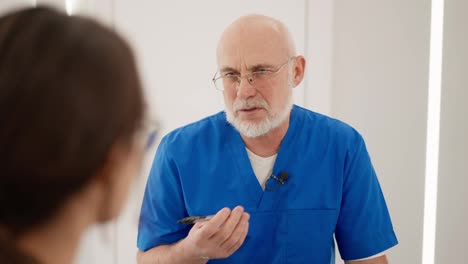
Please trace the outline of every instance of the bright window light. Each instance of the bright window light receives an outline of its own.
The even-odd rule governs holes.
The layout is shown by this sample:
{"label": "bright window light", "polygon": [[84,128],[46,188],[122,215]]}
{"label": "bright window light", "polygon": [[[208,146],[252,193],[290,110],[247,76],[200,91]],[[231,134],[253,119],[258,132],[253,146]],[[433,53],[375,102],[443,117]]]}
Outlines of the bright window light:
{"label": "bright window light", "polygon": [[438,160],[439,162],[439,143],[440,121],[441,82],[442,68],[443,27],[444,5],[444,0],[432,0],[431,20],[430,53],[429,78],[428,100],[427,125],[425,179],[424,216],[423,241],[422,264],[434,264],[435,252],[436,218],[437,208]]}

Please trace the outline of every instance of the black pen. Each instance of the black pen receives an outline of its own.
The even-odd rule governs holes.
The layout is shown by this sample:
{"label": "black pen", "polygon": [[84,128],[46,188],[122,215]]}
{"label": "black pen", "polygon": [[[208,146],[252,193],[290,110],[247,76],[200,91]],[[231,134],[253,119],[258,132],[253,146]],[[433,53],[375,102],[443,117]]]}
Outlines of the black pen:
{"label": "black pen", "polygon": [[177,221],[179,224],[183,224],[187,225],[194,224],[200,222],[207,221],[213,217],[215,215],[208,215],[204,216],[191,216],[183,218]]}

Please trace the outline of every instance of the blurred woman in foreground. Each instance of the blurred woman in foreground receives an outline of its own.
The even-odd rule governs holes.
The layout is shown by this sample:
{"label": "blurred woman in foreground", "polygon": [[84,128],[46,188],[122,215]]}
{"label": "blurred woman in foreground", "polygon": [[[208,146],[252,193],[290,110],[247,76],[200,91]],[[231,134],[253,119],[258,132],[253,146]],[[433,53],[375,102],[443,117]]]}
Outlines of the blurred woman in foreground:
{"label": "blurred woman in foreground", "polygon": [[95,223],[107,221],[117,216],[123,204],[133,177],[138,174],[145,142],[142,126],[144,118],[144,103],[142,90],[132,52],[127,43],[115,33],[90,19],[67,16],[59,12],[43,7],[16,11],[0,18],[0,206],[0,263],[72,263],[81,237],[86,228]]}

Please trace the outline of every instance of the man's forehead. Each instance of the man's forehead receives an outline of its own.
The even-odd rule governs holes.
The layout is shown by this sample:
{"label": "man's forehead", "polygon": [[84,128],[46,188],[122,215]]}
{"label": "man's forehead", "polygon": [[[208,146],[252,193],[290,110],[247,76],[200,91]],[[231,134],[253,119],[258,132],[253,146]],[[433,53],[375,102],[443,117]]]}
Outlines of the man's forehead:
{"label": "man's forehead", "polygon": [[256,56],[248,57],[250,56],[240,57],[236,56],[232,57],[227,56],[222,59],[218,60],[218,66],[220,70],[235,70],[240,71],[245,69],[250,70],[256,68],[261,68],[274,67],[281,63],[286,59],[278,57],[277,58],[262,56]]}
{"label": "man's forehead", "polygon": [[217,59],[219,67],[228,66],[234,68],[248,68],[259,64],[272,65],[276,65],[289,57],[287,49],[283,46],[279,45],[273,41],[260,40],[256,39],[250,39],[245,41],[237,41],[227,42],[218,49]]}

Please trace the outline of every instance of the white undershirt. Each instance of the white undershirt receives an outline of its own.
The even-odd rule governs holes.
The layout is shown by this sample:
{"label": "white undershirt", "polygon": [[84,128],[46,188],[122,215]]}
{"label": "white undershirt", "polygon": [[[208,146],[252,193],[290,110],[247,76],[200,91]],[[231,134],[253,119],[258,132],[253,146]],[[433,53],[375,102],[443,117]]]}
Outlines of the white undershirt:
{"label": "white undershirt", "polygon": [[252,152],[247,148],[246,148],[249,159],[255,175],[257,178],[263,190],[265,190],[265,185],[267,180],[270,176],[272,174],[272,170],[277,156],[277,154],[267,157],[262,157],[257,155]]}
{"label": "white undershirt", "polygon": [[[251,151],[246,147],[247,152],[253,171],[259,182],[263,190],[265,190],[265,186],[266,182],[272,173],[273,167],[276,160],[277,154],[267,157],[262,157],[257,155]],[[375,255],[365,258],[361,259],[351,260],[354,261],[365,260],[375,258],[384,255],[386,251],[384,251]]]}

